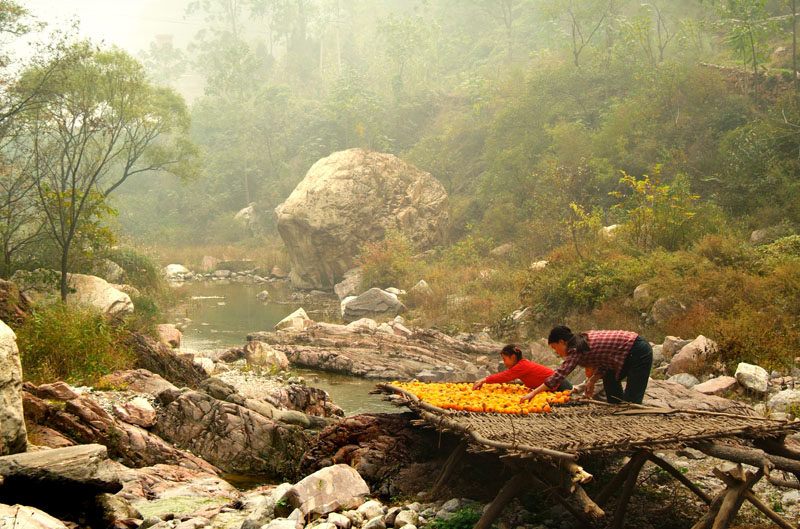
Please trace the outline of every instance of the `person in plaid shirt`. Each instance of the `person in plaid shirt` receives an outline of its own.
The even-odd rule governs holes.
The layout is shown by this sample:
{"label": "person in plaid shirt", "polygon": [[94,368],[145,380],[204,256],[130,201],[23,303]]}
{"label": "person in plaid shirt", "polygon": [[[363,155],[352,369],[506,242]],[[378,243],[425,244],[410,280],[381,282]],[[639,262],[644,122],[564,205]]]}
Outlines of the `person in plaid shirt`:
{"label": "person in plaid shirt", "polygon": [[[560,367],[538,387],[523,397],[522,401],[529,400],[542,391],[554,391],[565,377],[571,373],[577,365],[585,367],[589,378],[585,388],[585,397],[592,398],[595,384],[602,376],[608,402],[617,403],[624,401],[641,404],[647,386],[652,365],[652,348],[649,343],[634,332],[616,330],[589,331],[575,335],[568,327],[559,326],[552,329],[548,338],[549,345],[561,356],[566,357]],[[623,393],[621,381],[627,378],[627,383]]]}

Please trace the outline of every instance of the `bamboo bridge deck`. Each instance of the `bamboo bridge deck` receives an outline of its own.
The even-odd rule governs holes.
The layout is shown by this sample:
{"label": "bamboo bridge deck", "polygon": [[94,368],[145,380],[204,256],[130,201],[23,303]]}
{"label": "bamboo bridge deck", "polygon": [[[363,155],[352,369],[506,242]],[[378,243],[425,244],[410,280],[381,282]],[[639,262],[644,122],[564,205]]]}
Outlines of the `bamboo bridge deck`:
{"label": "bamboo bridge deck", "polygon": [[[643,465],[648,461],[661,467],[709,506],[708,511],[691,529],[723,529],[729,527],[743,502],[748,501],[780,528],[798,529],[798,525],[789,523],[752,492],[752,486],[764,476],[775,486],[800,489],[800,447],[787,442],[787,435],[800,431],[800,421],[791,422],[755,416],[695,410],[656,408],[632,404],[614,405],[596,401],[577,401],[553,406],[551,412],[525,415],[445,410],[421,400],[415,395],[390,383],[376,385],[376,391],[392,399],[395,404],[408,407],[418,415],[424,425],[461,436],[463,442],[449,457],[433,487],[434,492],[452,475],[467,449],[496,452],[516,473],[498,493],[475,527],[479,529],[489,528],[505,506],[531,483],[543,487],[585,527],[603,526],[607,520],[603,508],[615,493],[621,492],[608,527],[619,529],[624,527],[625,512]],[[692,446],[713,457],[737,464],[732,468],[714,468],[714,474],[725,486],[712,497],[654,452]],[[581,486],[593,479],[578,464],[578,458],[600,454],[632,456],[605,487],[591,499]]]}

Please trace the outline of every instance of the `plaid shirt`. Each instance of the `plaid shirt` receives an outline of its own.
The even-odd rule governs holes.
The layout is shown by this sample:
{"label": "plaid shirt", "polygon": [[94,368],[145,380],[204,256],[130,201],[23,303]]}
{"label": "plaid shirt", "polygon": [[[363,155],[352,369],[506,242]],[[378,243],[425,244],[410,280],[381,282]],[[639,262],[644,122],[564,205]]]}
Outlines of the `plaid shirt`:
{"label": "plaid shirt", "polygon": [[602,376],[608,368],[618,376],[638,334],[633,332],[616,330],[614,331],[586,331],[589,352],[579,353],[574,347],[567,350],[567,356],[558,369],[544,382],[550,388],[557,388],[563,379],[571,373],[577,365],[599,369]]}

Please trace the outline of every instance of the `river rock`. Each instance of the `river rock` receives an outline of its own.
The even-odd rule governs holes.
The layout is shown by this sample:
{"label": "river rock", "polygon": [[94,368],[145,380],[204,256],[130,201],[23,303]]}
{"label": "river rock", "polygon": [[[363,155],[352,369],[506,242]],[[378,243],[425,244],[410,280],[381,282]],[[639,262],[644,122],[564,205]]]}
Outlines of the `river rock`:
{"label": "river rock", "polygon": [[248,364],[252,365],[274,367],[281,370],[287,370],[289,367],[289,361],[285,354],[281,351],[276,350],[266,343],[257,341],[248,342],[244,348],[244,356]]}
{"label": "river rock", "polygon": [[261,302],[265,303],[271,300],[271,295],[269,291],[267,290],[263,290],[256,295],[256,299]]}
{"label": "river rock", "polygon": [[473,359],[475,355],[486,354],[496,355],[498,344],[456,339],[434,329],[415,329],[409,336],[360,333],[355,333],[343,326],[319,323],[305,330],[285,330],[277,332],[261,332],[248,335],[248,341],[262,341],[285,353],[291,364],[316,369],[375,379],[398,380],[411,379],[420,371],[437,369],[445,364],[453,367],[453,376],[460,380],[473,380],[476,375]]}
{"label": "river rock", "polygon": [[373,319],[369,318],[363,318],[350,322],[346,327],[352,330],[372,333],[376,332],[378,326],[377,322]]}
{"label": "river rock", "polygon": [[150,402],[141,397],[136,397],[130,401],[120,405],[114,405],[112,409],[115,415],[121,420],[129,424],[137,425],[146,428],[154,426],[156,421],[156,412]]}
{"label": "river rock", "polygon": [[124,269],[112,260],[105,258],[97,262],[94,267],[93,273],[110,283],[119,283],[124,279],[125,275]]}
{"label": "river rock", "polygon": [[667,360],[671,360],[675,354],[679,352],[683,347],[691,342],[691,340],[683,340],[680,338],[672,336],[666,336],[663,343],[662,348],[662,353]]}
{"label": "river rock", "polygon": [[800,390],[796,389],[787,389],[777,393],[770,398],[768,402],[768,407],[772,410],[779,412],[784,412],[791,411],[794,406],[796,415],[800,410]]}
{"label": "river rock", "polygon": [[[95,308],[109,317],[117,317],[132,313],[135,308],[129,296],[113,287],[107,282],[99,277],[81,274],[68,274],[68,280],[70,291],[67,296],[67,302],[74,304],[84,304]],[[60,298],[58,291],[61,274],[52,270],[38,269],[30,272],[20,270],[15,273],[12,279],[27,294],[37,303],[47,303]]]}
{"label": "river rock", "polygon": [[651,379],[648,384],[643,402],[644,405],[664,408],[679,409],[692,409],[755,416],[756,412],[750,406],[743,402],[735,401],[712,395],[707,395],[685,387],[679,384],[661,380],[655,380]]}
{"label": "river rock", "polygon": [[685,346],[671,359],[667,373],[671,376],[679,373],[696,372],[714,360],[718,351],[718,345],[711,340],[701,335]]}
{"label": "river rock", "polygon": [[433,292],[431,288],[425,280],[420,280],[409,290],[410,294],[417,296],[421,296],[425,297],[433,295]]}
{"label": "river rock", "polygon": [[671,319],[683,314],[686,310],[686,306],[677,299],[670,297],[656,299],[651,309],[647,319],[647,322],[652,325],[663,325],[668,323]]}
{"label": "river rock", "polygon": [[333,403],[328,393],[323,389],[302,385],[292,384],[281,388],[264,396],[267,401],[275,407],[298,411],[310,415],[321,417],[343,417],[344,413],[342,409]]}
{"label": "river rock", "polygon": [[182,333],[173,324],[160,324],[156,326],[156,333],[159,338],[160,342],[173,348],[177,348],[180,347]]}
{"label": "river rock", "polygon": [[10,505],[0,504],[0,529],[67,529],[66,525],[58,519],[41,510],[25,505]]}
{"label": "river rock", "polygon": [[414,511],[409,509],[410,510],[401,510],[397,515],[394,522],[394,527],[398,528],[403,527],[410,525],[416,526],[419,522],[419,518],[418,514]]}
{"label": "river rock", "polygon": [[193,362],[177,355],[168,347],[141,333],[131,332],[125,339],[126,343],[134,353],[136,357],[135,368],[144,369],[156,374],[177,385],[195,388],[209,376],[200,366]]}
{"label": "river rock", "polygon": [[389,496],[413,491],[404,489],[406,482],[404,477],[416,471],[413,464],[418,458],[425,457],[425,453],[418,448],[426,446],[436,446],[437,436],[432,432],[414,427],[410,422],[416,417],[411,413],[396,414],[361,414],[344,418],[330,425],[311,441],[309,448],[303,456],[300,466],[300,473],[310,473],[333,464],[345,464],[354,468],[369,485],[372,491],[384,491]]}
{"label": "river rock", "polygon": [[48,427],[55,430],[71,441],[79,443],[96,443],[106,446],[111,457],[119,459],[129,466],[138,467],[162,463],[173,463],[216,473],[216,468],[199,458],[170,446],[159,437],[138,426],[116,420],[98,404],[86,395],[66,401],[63,405],[54,405],[23,390],[24,408],[28,422]]}
{"label": "river rock", "polygon": [[651,291],[651,287],[646,283],[642,283],[635,288],[633,294],[633,302],[635,307],[640,308],[644,308],[648,305],[650,301],[652,296]]}
{"label": "river rock", "polygon": [[306,446],[307,441],[302,431],[281,425],[245,407],[229,402],[224,402],[202,393],[188,390],[183,392],[168,404],[160,415],[154,431],[163,438],[177,446],[199,455],[211,463],[228,472],[247,475],[262,475],[270,477],[295,475],[297,464]]}
{"label": "river rock", "polygon": [[344,309],[343,316],[346,321],[350,322],[367,317],[393,317],[400,313],[405,312],[406,308],[398,299],[396,295],[389,293],[378,288],[372,288],[343,305]]}
{"label": "river rock", "polygon": [[0,279],[0,320],[16,328],[24,323],[27,319],[32,309],[33,302],[30,297],[22,292],[17,284]]}
{"label": "river rock", "polygon": [[360,289],[363,275],[360,268],[354,268],[344,273],[342,281],[334,285],[334,291],[339,299],[342,300],[350,296],[356,296],[361,293]]}
{"label": "river rock", "polygon": [[731,393],[737,386],[737,381],[734,377],[726,376],[721,376],[709,380],[700,384],[695,385],[692,389],[707,395],[711,395],[722,396]]}
{"label": "river rock", "polygon": [[310,326],[314,323],[308,316],[303,308],[299,308],[294,312],[284,318],[274,326],[275,330],[288,329],[304,329]]}
{"label": "river rock", "polygon": [[98,383],[98,387],[116,390],[129,390],[141,393],[148,393],[154,395],[166,389],[178,389],[174,385],[159,375],[153,373],[145,369],[138,369],[134,370],[126,370],[116,371],[110,374],[102,376]]}
{"label": "river rock", "polygon": [[448,198],[443,186],[433,177],[389,154],[350,149],[332,154],[316,162],[285,202],[276,208],[278,230],[289,252],[292,265],[290,280],[299,288],[331,288],[343,278],[344,273],[352,268],[362,246],[366,243],[383,239],[387,228],[398,228],[417,249],[429,248],[443,242],[448,222]]}
{"label": "river rock", "polygon": [[190,270],[184,266],[180,264],[170,264],[165,267],[164,272],[165,277],[169,280],[181,279],[182,277],[190,272]]}
{"label": "river rock", "polygon": [[[284,493],[278,502],[277,514],[285,514],[285,510],[299,509],[305,516],[312,515],[323,515],[344,509],[352,509],[360,506],[370,491],[368,486],[355,469],[347,465],[339,464],[318,470],[297,483]],[[281,506],[281,502],[285,502],[285,506]]]}
{"label": "river rock", "polygon": [[770,378],[768,372],[759,366],[742,362],[738,364],[735,374],[736,380],[744,387],[752,391],[759,393],[766,393],[768,388]]}
{"label": "river rock", "polygon": [[24,452],[27,448],[27,433],[24,419],[23,406],[21,395],[22,385],[22,371],[19,352],[16,342],[16,335],[4,322],[0,321],[0,454],[4,455]]}
{"label": "river rock", "polygon": [[699,380],[691,374],[685,373],[681,373],[671,376],[668,380],[668,382],[678,383],[687,388],[690,389],[698,384],[699,384]]}

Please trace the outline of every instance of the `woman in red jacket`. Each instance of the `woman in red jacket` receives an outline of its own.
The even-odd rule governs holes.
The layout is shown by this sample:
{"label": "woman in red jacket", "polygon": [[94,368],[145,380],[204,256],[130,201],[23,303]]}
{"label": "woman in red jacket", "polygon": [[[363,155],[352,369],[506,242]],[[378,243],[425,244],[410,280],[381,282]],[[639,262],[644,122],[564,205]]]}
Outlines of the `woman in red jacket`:
{"label": "woman in red jacket", "polygon": [[[539,387],[547,379],[553,375],[554,371],[547,367],[542,365],[522,358],[522,352],[519,346],[512,344],[508,344],[500,351],[504,365],[506,366],[507,370],[496,374],[490,375],[473,383],[473,389],[479,389],[484,383],[503,383],[518,379],[522,381],[527,387],[533,389]],[[572,389],[572,384],[565,378],[560,381],[557,391]]]}

